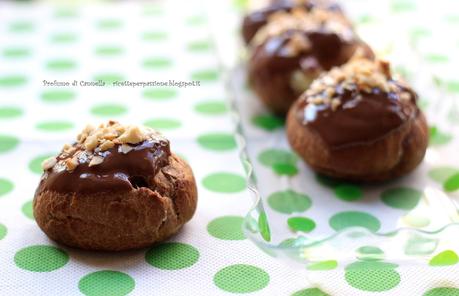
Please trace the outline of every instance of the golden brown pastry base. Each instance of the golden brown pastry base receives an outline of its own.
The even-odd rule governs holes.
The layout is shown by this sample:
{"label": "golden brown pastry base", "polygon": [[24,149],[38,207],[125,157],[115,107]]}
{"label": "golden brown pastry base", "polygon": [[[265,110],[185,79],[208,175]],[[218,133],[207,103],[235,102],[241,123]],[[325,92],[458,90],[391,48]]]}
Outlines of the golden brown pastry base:
{"label": "golden brown pastry base", "polygon": [[69,246],[92,250],[118,251],[145,247],[166,239],[177,232],[183,224],[191,219],[195,211],[197,203],[197,190],[193,174],[188,164],[173,153],[169,158],[170,164],[162,169],[154,178],[155,190],[144,188],[133,189],[131,192],[90,194],[61,193],[37,189],[33,204],[34,214],[36,221],[40,227],[51,239]]}
{"label": "golden brown pastry base", "polygon": [[395,178],[407,174],[417,167],[424,157],[428,142],[428,130],[424,115],[419,111],[418,116],[383,138],[371,143],[345,147],[332,150],[315,131],[301,123],[297,116],[298,108],[298,101],[292,107],[288,115],[286,126],[287,136],[291,146],[304,161],[310,165],[313,170],[328,176],[352,181],[369,182],[377,182]]}
{"label": "golden brown pastry base", "polygon": [[[286,73],[279,71],[275,74],[263,73],[257,70],[253,70],[250,79],[250,84],[256,94],[263,102],[268,109],[275,114],[284,117],[295,100],[301,95],[302,91],[296,91],[292,89],[290,81],[291,73]],[[316,76],[310,78],[311,82]]]}

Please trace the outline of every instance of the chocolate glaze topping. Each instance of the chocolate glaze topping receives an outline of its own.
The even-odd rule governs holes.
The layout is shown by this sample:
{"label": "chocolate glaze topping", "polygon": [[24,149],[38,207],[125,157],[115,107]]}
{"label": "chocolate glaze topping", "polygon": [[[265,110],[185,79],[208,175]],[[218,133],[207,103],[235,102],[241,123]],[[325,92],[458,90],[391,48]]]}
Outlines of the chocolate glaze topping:
{"label": "chocolate glaze topping", "polygon": [[277,1],[273,1],[269,6],[252,12],[245,16],[243,20],[242,29],[242,34],[245,41],[247,45],[252,39],[260,28],[264,26],[268,22],[268,18],[273,14],[280,11],[290,12],[294,8],[301,7],[307,10],[310,10],[316,7],[328,10],[337,12],[341,12],[339,5],[333,2],[325,1],[314,1],[310,0],[308,1],[282,0]]}
{"label": "chocolate glaze topping", "polygon": [[[277,71],[294,70],[298,69],[308,73],[319,72],[330,69],[335,66],[340,65],[348,61],[355,51],[358,46],[367,46],[357,40],[347,41],[342,39],[336,33],[318,32],[313,31],[309,32],[300,32],[310,41],[310,47],[295,55],[289,55],[288,44],[294,34],[300,34],[299,30],[289,30],[277,36],[270,37],[263,44],[256,48],[251,60],[269,63],[269,67],[261,66],[256,68]],[[369,49],[368,56],[372,55],[371,50]]]}
{"label": "chocolate glaze topping", "polygon": [[[416,104],[417,94],[407,87],[396,81],[391,80],[387,83],[394,84],[391,91],[385,92],[378,88],[374,88],[369,92],[345,89],[339,86],[335,87],[335,92],[341,103],[334,111],[331,104],[318,104],[308,103],[305,96],[300,99],[297,111],[297,118],[305,125],[315,130],[330,147],[332,149],[338,149],[342,147],[357,145],[364,145],[375,141],[382,138],[402,126],[410,120],[415,118],[419,112]],[[405,95],[409,95],[409,98],[401,98]]]}
{"label": "chocolate glaze topping", "polygon": [[[62,153],[57,157],[57,164],[52,168],[46,170],[41,180],[40,189],[67,193],[71,192],[80,193],[116,192],[129,191],[137,187],[154,187],[153,178],[162,167],[166,166],[169,162],[168,158],[171,154],[170,149],[169,142],[162,137],[154,138],[154,137],[133,145],[128,145],[133,149],[126,153],[122,151],[121,145],[117,145],[105,151],[93,152],[87,152],[81,144],[73,144],[76,150],[70,154]],[[76,153],[81,153],[78,157],[78,164],[75,169],[70,171],[60,164],[73,157]],[[97,165],[89,166],[88,155],[101,156],[104,161]]]}

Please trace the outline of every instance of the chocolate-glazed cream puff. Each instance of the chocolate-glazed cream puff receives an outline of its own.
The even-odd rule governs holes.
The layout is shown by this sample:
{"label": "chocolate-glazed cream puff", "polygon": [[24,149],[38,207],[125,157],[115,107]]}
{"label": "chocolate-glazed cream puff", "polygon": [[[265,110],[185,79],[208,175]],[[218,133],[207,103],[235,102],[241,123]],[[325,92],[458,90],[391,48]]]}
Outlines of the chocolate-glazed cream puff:
{"label": "chocolate-glazed cream puff", "polygon": [[381,181],[405,175],[417,167],[424,157],[428,142],[427,124],[423,114],[416,104],[418,96],[407,84],[392,77],[388,62],[374,61],[357,57],[341,67],[336,67],[320,76],[292,107],[287,117],[287,135],[292,148],[317,172],[333,177],[356,181]]}
{"label": "chocolate-glazed cream puff", "polygon": [[258,96],[272,112],[281,115],[285,115],[291,105],[309,86],[311,82],[323,72],[347,62],[359,48],[368,57],[374,57],[371,49],[358,38],[349,22],[343,15],[320,9],[315,9],[307,11],[298,7],[289,13],[281,12],[272,15],[267,25],[258,31],[251,44],[253,48],[249,62],[248,69],[249,82]]}
{"label": "chocolate-glazed cream puff", "polygon": [[246,44],[249,44],[252,39],[261,27],[267,24],[269,17],[273,14],[280,11],[289,12],[293,9],[299,7],[303,8],[308,11],[314,8],[319,8],[332,11],[339,13],[343,13],[338,4],[332,1],[326,0],[273,0],[265,7],[253,11],[247,14],[244,18],[241,30],[243,39]]}
{"label": "chocolate-glazed cream puff", "polygon": [[75,143],[65,145],[59,155],[48,159],[42,163],[44,172],[34,197],[33,206],[34,214],[37,224],[51,239],[70,246],[94,250],[124,250],[144,247],[165,239],[178,231],[182,225],[191,219],[196,209],[197,191],[192,171],[187,163],[171,152],[169,141],[152,129],[134,126],[127,126],[111,121],[98,127],[88,126],[79,134]]}

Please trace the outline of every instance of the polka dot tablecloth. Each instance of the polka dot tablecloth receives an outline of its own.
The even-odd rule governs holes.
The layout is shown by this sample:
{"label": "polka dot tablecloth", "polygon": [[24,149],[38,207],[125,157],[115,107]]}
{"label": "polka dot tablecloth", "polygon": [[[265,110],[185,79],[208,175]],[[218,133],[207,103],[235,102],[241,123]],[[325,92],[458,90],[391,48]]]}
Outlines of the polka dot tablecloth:
{"label": "polka dot tablecloth", "polygon": [[[213,5],[195,0],[174,2],[91,4],[72,7],[33,3],[0,2],[0,160],[0,295],[233,295],[237,294],[314,296],[321,295],[458,295],[457,255],[452,249],[433,255],[428,269],[420,271],[389,260],[356,260],[344,268],[337,268],[337,261],[324,261],[312,268],[293,268],[266,254],[248,239],[242,230],[243,218],[253,204],[239,155],[228,94],[225,89],[217,55],[214,30],[222,30],[218,37],[233,38],[238,2],[222,2],[220,9],[226,9],[232,21],[218,27],[211,20],[216,15],[207,11]],[[110,119],[146,125],[162,131],[171,141],[172,149],[187,160],[193,168],[198,183],[199,203],[195,217],[180,233],[166,242],[147,249],[120,253],[86,252],[55,244],[42,233],[33,220],[32,199],[41,174],[41,162],[58,151],[64,143],[72,141],[79,130],[88,122],[97,123]],[[299,190],[279,190],[269,195],[267,208],[288,218],[287,225],[292,231],[309,233],[322,227],[316,218],[301,214],[315,208],[315,199]],[[294,176],[303,169],[297,157],[286,149],[267,149],[257,154],[255,160],[272,176]],[[350,223],[364,225],[371,230],[379,230],[382,222],[366,212],[353,212],[347,209],[333,216],[329,224],[335,232]],[[383,193],[383,203],[399,210],[413,207],[420,195],[414,188],[395,188]],[[452,192],[457,186],[457,163],[428,172],[432,179]],[[159,86],[155,87],[112,86],[113,82],[126,81],[201,81],[200,87]],[[250,119],[252,127],[262,133],[277,132],[283,125],[283,121],[265,113]],[[359,201],[363,194],[361,188],[346,184],[326,184],[342,202]],[[433,145],[449,145],[456,139],[442,125],[431,129]],[[387,256],[379,246],[367,246],[358,250],[361,259]],[[452,57],[444,52],[424,54],[441,69]],[[439,85],[451,92],[457,92],[456,77],[439,78]],[[105,86],[71,86],[74,81],[104,82]],[[414,2],[396,2],[396,10],[411,11]],[[70,81],[70,86],[44,86],[44,81]],[[417,43],[425,42],[426,31],[418,30],[415,34]],[[448,21],[456,25],[455,16],[448,16]],[[401,204],[396,196],[406,197]],[[457,113],[451,108],[451,119]],[[364,21],[371,24],[371,16]]]}
{"label": "polka dot tablecloth", "polygon": [[[234,128],[204,9],[193,0],[186,3],[173,1],[151,4],[134,2],[128,3],[92,4],[70,7],[33,3],[0,2],[0,148],[0,295],[227,295],[249,293],[254,295],[291,294],[309,286],[305,273],[296,273],[262,252],[243,235],[242,228],[243,218],[253,202],[246,188],[246,179],[233,133]],[[86,252],[55,244],[42,233],[33,219],[32,199],[41,174],[41,162],[61,149],[63,144],[72,141],[85,124],[102,122],[113,118],[124,123],[143,124],[158,129],[170,139],[172,149],[188,161],[193,168],[198,185],[199,203],[195,217],[180,233],[164,243],[148,249],[118,253]],[[112,81],[201,81],[200,87],[111,87]],[[44,86],[43,81],[103,81],[107,86]]]}

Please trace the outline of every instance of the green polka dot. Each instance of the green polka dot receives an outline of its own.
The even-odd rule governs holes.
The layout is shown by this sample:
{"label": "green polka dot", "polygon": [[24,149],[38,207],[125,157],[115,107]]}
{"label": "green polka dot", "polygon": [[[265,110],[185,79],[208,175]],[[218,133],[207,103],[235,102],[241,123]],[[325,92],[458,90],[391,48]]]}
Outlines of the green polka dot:
{"label": "green polka dot", "polygon": [[114,82],[121,82],[125,80],[123,75],[115,73],[103,73],[95,76],[93,80],[97,82],[98,81],[100,81],[105,82],[106,86],[112,86]]}
{"label": "green polka dot", "polygon": [[432,169],[428,172],[428,176],[435,181],[441,183],[443,183],[450,178],[454,174],[459,172],[458,168],[449,167],[445,166],[446,167],[437,167]]}
{"label": "green polka dot", "polygon": [[447,86],[447,90],[453,93],[459,93],[459,80],[457,81],[448,81],[446,85]]}
{"label": "green polka dot", "polygon": [[429,54],[425,56],[425,57],[428,62],[435,63],[445,63],[449,61],[449,60],[448,56],[440,54]]}
{"label": "green polka dot", "polygon": [[226,113],[228,109],[225,103],[220,101],[204,101],[197,104],[196,104],[194,108],[196,112],[207,115],[218,115]]}
{"label": "green polka dot", "polygon": [[287,219],[287,223],[289,227],[292,231],[309,232],[316,228],[316,224],[312,219],[304,217],[291,217]]}
{"label": "green polka dot", "polygon": [[171,88],[154,88],[152,89],[148,89],[143,92],[143,96],[147,99],[149,99],[157,101],[164,100],[168,100],[173,98],[177,96],[177,91]]}
{"label": "green polka dot", "polygon": [[78,39],[76,34],[71,32],[64,32],[60,33],[56,33],[52,35],[51,34],[50,40],[52,43],[61,44],[72,43],[76,41]]}
{"label": "green polka dot", "polygon": [[77,9],[71,8],[60,8],[55,11],[54,16],[57,18],[73,18],[78,17],[78,13]]}
{"label": "green polka dot", "polygon": [[430,266],[445,266],[454,265],[458,263],[459,262],[459,258],[457,254],[453,251],[451,250],[447,250],[438,254],[431,259],[429,263]]}
{"label": "green polka dot", "polygon": [[204,148],[211,150],[218,151],[222,151],[231,150],[237,147],[236,142],[233,135],[228,133],[221,133],[217,132],[215,133],[211,133],[200,135],[197,139],[198,143]]}
{"label": "green polka dot", "polygon": [[207,189],[211,191],[222,193],[234,193],[242,191],[246,188],[246,182],[244,178],[236,174],[224,172],[220,172],[218,173],[214,173],[207,176],[203,179],[203,186]]}
{"label": "green polka dot", "polygon": [[191,79],[194,80],[206,82],[215,81],[217,80],[219,75],[217,70],[202,70],[194,72],[191,75]]}
{"label": "green polka dot", "polygon": [[377,218],[372,215],[368,213],[355,211],[348,211],[342,212],[336,214],[330,218],[329,223],[334,230],[339,231],[346,228],[353,227],[363,227],[373,232],[379,231],[380,226],[380,222]]}
{"label": "green polka dot", "polygon": [[297,174],[298,170],[296,166],[297,156],[289,151],[282,150],[276,149],[268,149],[263,151],[259,154],[258,159],[262,164],[266,166],[270,166],[278,175],[283,175],[292,176]]}
{"label": "green polka dot", "polygon": [[146,41],[161,41],[167,39],[167,34],[164,32],[159,32],[154,31],[150,32],[144,32],[142,35],[142,39]]}
{"label": "green polka dot", "polygon": [[30,219],[34,219],[33,210],[33,202],[31,201],[27,201],[29,202],[24,203],[21,209],[23,213],[26,217]]}
{"label": "green polka dot", "polygon": [[5,237],[7,233],[7,229],[6,226],[5,226],[2,224],[0,224],[0,240],[1,240]]}
{"label": "green polka dot", "polygon": [[0,197],[1,197],[7,194],[13,190],[14,186],[14,184],[10,181],[6,179],[2,178],[0,178]]}
{"label": "green polka dot", "polygon": [[275,149],[268,149],[263,151],[259,154],[258,159],[263,165],[267,166],[271,166],[277,163],[290,163],[294,164],[297,160],[297,156],[290,152],[290,151]]}
{"label": "green polka dot", "polygon": [[123,53],[123,48],[118,46],[112,46],[106,45],[104,46],[100,46],[95,49],[95,51],[96,55],[103,56],[114,56],[119,55]]}
{"label": "green polka dot", "polygon": [[352,263],[345,268],[345,278],[348,284],[353,287],[362,291],[377,292],[387,291],[392,289],[400,283],[400,274],[395,269],[398,265],[389,263],[377,261],[364,261]]}
{"label": "green polka dot", "polygon": [[198,52],[209,51],[212,47],[211,43],[207,40],[198,40],[200,41],[195,41],[191,42],[187,45],[187,49],[192,52]]}
{"label": "green polka dot", "polygon": [[429,29],[421,27],[417,27],[410,31],[410,36],[414,39],[416,40],[420,38],[429,36],[431,35],[431,31]]}
{"label": "green polka dot", "polygon": [[16,148],[19,143],[19,140],[15,137],[8,135],[0,135],[0,153],[3,153],[8,152]]}
{"label": "green polka dot", "polygon": [[258,291],[266,287],[270,280],[269,275],[265,271],[260,268],[251,265],[243,264],[237,264],[228,266],[220,270],[215,274],[214,278],[214,282],[216,286],[225,291],[233,293],[248,293]]}
{"label": "green polka dot", "polygon": [[445,18],[446,21],[453,24],[459,24],[459,14],[450,14],[452,15],[447,15]]}
{"label": "green polka dot", "polygon": [[286,163],[276,163],[272,165],[272,168],[275,173],[279,175],[293,176],[297,174],[298,173],[298,169],[294,164]]}
{"label": "green polka dot", "polygon": [[74,61],[65,59],[58,59],[60,60],[55,60],[49,61],[46,63],[46,67],[48,70],[59,71],[67,71],[72,70],[76,68],[76,64]]}
{"label": "green polka dot", "polygon": [[424,296],[459,296],[459,288],[449,287],[439,287],[427,291],[427,292],[422,295]]}
{"label": "green polka dot", "polygon": [[252,123],[256,126],[260,128],[268,131],[272,131],[283,127],[284,125],[284,121],[282,118],[269,114],[260,114],[262,115],[257,115],[252,118]]}
{"label": "green polka dot", "polygon": [[43,173],[43,171],[41,165],[42,162],[50,157],[54,156],[56,154],[47,154],[43,155],[40,155],[36,157],[29,162],[29,169],[34,173],[39,174]]}
{"label": "green polka dot", "polygon": [[207,229],[210,235],[219,239],[226,240],[241,240],[245,239],[242,229],[242,225],[244,220],[241,216],[223,216],[213,220],[207,225]]}
{"label": "green polka dot", "polygon": [[145,256],[146,262],[151,265],[160,269],[167,270],[176,270],[186,268],[191,266],[197,262],[199,258],[199,251],[194,247],[188,244],[173,242],[168,243],[163,243],[159,245],[153,247],[148,250]]}
{"label": "green polka dot", "polygon": [[16,75],[7,75],[9,76],[4,76],[0,77],[0,87],[16,87],[24,85],[27,81],[27,80],[24,76]]}
{"label": "green polka dot", "polygon": [[309,270],[315,271],[319,271],[332,270],[337,268],[338,266],[338,262],[335,260],[329,260],[325,261],[321,261],[309,264],[307,268]]}
{"label": "green polka dot", "polygon": [[18,117],[22,115],[23,113],[22,109],[21,109],[17,107],[10,107],[6,106],[4,107],[0,107],[0,120],[3,119],[10,119]]}
{"label": "green polka dot", "polygon": [[242,11],[246,11],[248,10],[250,6],[249,4],[250,0],[233,0],[232,2],[235,8]]}
{"label": "green polka dot", "polygon": [[24,58],[28,56],[30,56],[31,52],[28,48],[18,47],[8,47],[10,48],[5,48],[3,51],[3,55],[5,58],[14,59]]}
{"label": "green polka dot", "polygon": [[452,135],[448,133],[445,133],[441,131],[436,127],[432,125],[429,129],[429,144],[433,146],[438,146],[443,145],[449,143],[452,139]]}
{"label": "green polka dot", "polygon": [[160,69],[169,67],[172,65],[172,61],[170,59],[162,57],[152,57],[154,58],[149,58],[144,60],[143,63],[143,67],[150,69]]}
{"label": "green polka dot", "polygon": [[20,250],[15,254],[14,259],[16,266],[22,269],[35,272],[49,272],[61,268],[66,265],[69,260],[69,255],[63,250],[56,247],[45,245],[35,245],[27,247]]}
{"label": "green polka dot", "polygon": [[380,248],[373,246],[364,246],[357,249],[357,258],[361,260],[379,260],[383,259],[384,255],[384,253]]}
{"label": "green polka dot", "polygon": [[375,18],[373,16],[366,14],[368,15],[363,15],[358,18],[357,21],[358,23],[363,24],[368,24],[374,22],[375,22]]}
{"label": "green polka dot", "polygon": [[396,187],[398,188],[393,188],[385,190],[381,195],[382,201],[388,206],[398,209],[406,210],[410,210],[416,207],[420,200],[422,196],[422,192],[418,190],[412,188],[402,187]]}
{"label": "green polka dot", "polygon": [[102,296],[106,295],[117,296],[122,296],[127,295],[134,290],[135,286],[135,282],[133,278],[127,274],[117,271],[106,270],[102,270],[88,274],[79,280],[78,287],[81,293],[87,296]]}
{"label": "green polka dot", "polygon": [[268,221],[267,216],[265,212],[261,212],[258,218],[258,228],[261,235],[264,240],[269,242],[271,239],[271,234]]}
{"label": "green polka dot", "polygon": [[291,295],[292,296],[330,296],[318,288],[308,288],[296,292]]}
{"label": "green polka dot", "polygon": [[10,32],[15,33],[21,33],[30,32],[34,30],[34,25],[32,22],[26,21],[16,21],[12,23],[11,23],[9,27]]}
{"label": "green polka dot", "polygon": [[63,90],[49,90],[42,93],[41,98],[44,102],[53,103],[59,103],[68,102],[74,100],[76,96],[75,92],[71,91]]}
{"label": "green polka dot", "polygon": [[95,106],[91,108],[91,113],[96,116],[107,117],[116,116],[120,116],[128,112],[126,107],[122,105],[112,104],[101,104]]}
{"label": "green polka dot", "polygon": [[399,13],[411,11],[416,9],[416,5],[415,2],[411,1],[403,0],[397,0],[399,1],[394,1],[391,6],[391,10],[394,12]]}
{"label": "green polka dot", "polygon": [[36,125],[37,129],[44,131],[51,132],[59,132],[68,130],[73,128],[73,123],[66,121],[43,121],[45,122],[41,122]]}
{"label": "green polka dot", "polygon": [[206,17],[202,15],[194,15],[196,16],[192,16],[186,19],[186,24],[193,26],[201,25],[206,23]]}
{"label": "green polka dot", "polygon": [[176,129],[180,127],[182,125],[180,121],[174,119],[168,118],[157,118],[146,121],[144,124],[145,125],[152,128],[159,130],[167,130]]}
{"label": "green polka dot", "polygon": [[335,189],[335,195],[342,200],[347,201],[353,201],[361,199],[363,196],[362,190],[357,186],[352,184],[340,184],[342,185],[338,185]]}
{"label": "green polka dot", "polygon": [[111,30],[120,28],[124,24],[120,21],[122,20],[114,19],[103,19],[105,20],[101,20],[97,23],[97,27],[104,30]]}
{"label": "green polka dot", "polygon": [[155,6],[148,6],[143,9],[143,14],[149,16],[158,16],[162,14],[163,13],[163,9],[161,7]]}
{"label": "green polka dot", "polygon": [[292,190],[287,190],[285,191],[279,191],[272,194],[268,197],[268,203],[271,208],[281,213],[290,214],[297,212],[301,213],[305,211],[310,208],[312,203],[310,197],[306,195],[298,193]]}
{"label": "green polka dot", "polygon": [[452,192],[458,190],[459,188],[459,172],[457,173],[456,173],[447,179],[443,185],[444,190],[448,192]]}

